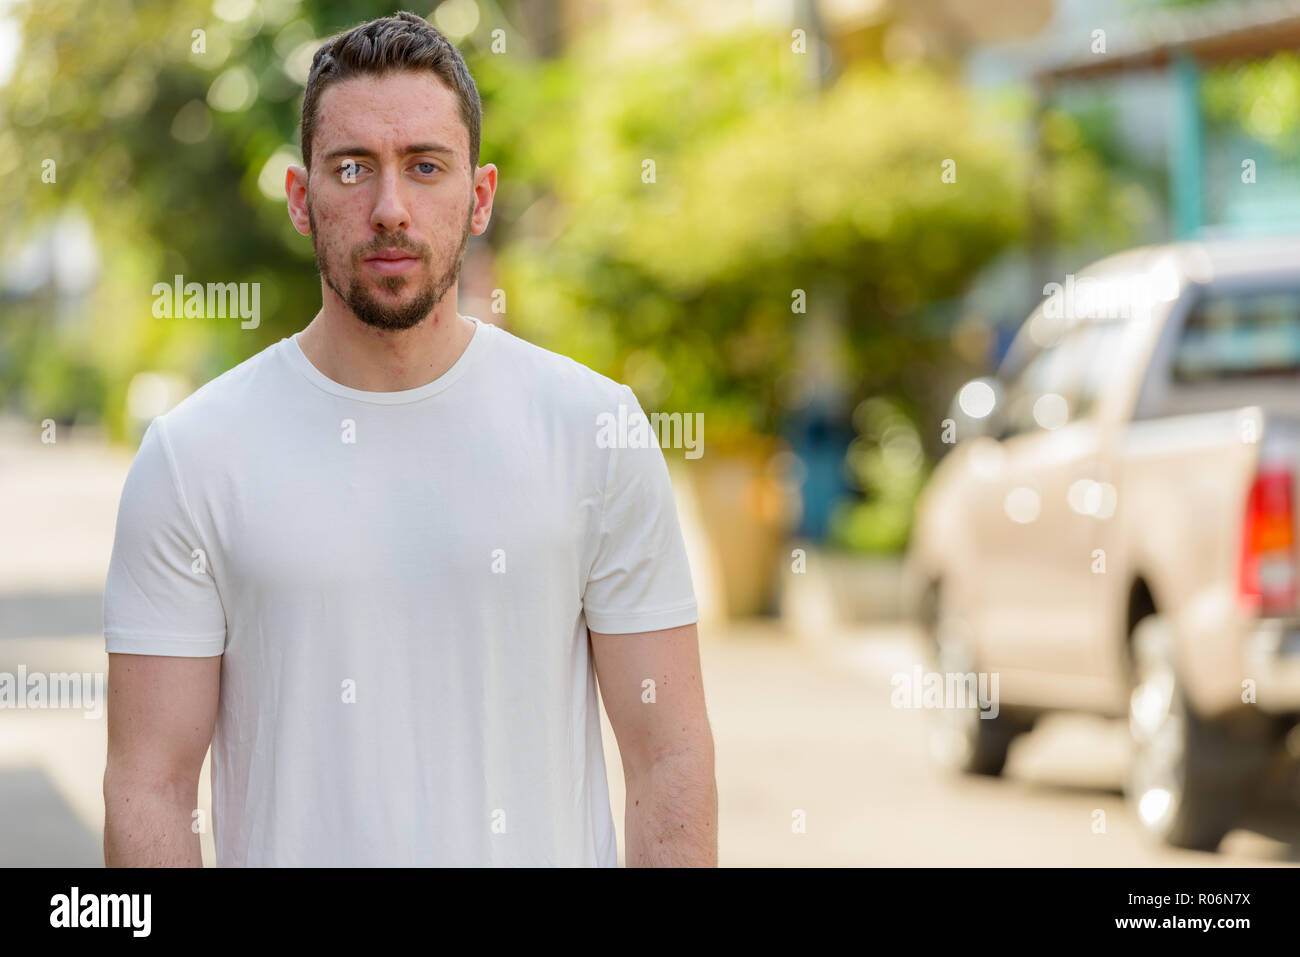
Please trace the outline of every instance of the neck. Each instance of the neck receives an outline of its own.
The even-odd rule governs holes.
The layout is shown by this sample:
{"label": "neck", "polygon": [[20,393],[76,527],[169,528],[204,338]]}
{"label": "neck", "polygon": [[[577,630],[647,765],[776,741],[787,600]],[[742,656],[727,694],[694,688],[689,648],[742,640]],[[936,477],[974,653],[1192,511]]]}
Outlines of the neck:
{"label": "neck", "polygon": [[382,330],[363,323],[340,301],[328,302],[337,298],[327,289],[325,306],[296,338],[306,357],[323,375],[347,387],[365,391],[388,392],[414,389],[433,381],[450,369],[465,350],[474,333],[474,322],[456,313],[454,290],[420,323],[406,330]]}

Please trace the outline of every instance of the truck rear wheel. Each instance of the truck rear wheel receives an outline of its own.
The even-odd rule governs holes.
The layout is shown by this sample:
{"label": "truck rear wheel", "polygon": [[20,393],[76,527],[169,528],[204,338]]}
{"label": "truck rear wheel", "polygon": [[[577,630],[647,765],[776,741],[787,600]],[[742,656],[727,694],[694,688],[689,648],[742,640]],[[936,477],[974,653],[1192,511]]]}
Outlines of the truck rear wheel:
{"label": "truck rear wheel", "polygon": [[1211,852],[1234,825],[1242,809],[1252,773],[1261,768],[1270,743],[1262,735],[1244,736],[1219,722],[1202,718],[1190,704],[1178,675],[1172,630],[1167,620],[1156,614],[1142,619],[1135,628],[1132,642],[1136,684],[1130,696],[1129,727],[1134,750],[1124,792],[1145,831],[1172,846]]}

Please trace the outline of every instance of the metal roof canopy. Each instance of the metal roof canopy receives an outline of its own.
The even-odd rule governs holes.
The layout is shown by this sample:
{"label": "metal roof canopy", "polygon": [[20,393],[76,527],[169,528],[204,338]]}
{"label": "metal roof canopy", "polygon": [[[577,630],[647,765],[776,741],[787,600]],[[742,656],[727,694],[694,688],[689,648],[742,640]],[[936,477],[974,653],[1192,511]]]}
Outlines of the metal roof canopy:
{"label": "metal roof canopy", "polygon": [[1108,76],[1141,70],[1166,68],[1181,57],[1188,57],[1202,67],[1289,50],[1300,49],[1300,0],[1249,0],[1245,2],[1219,4],[1208,8],[1169,12],[1155,16],[1144,23],[1142,32],[1151,39],[1118,48],[1113,52],[1092,54],[1036,71],[1033,78],[1041,85],[1049,87],[1060,81]]}
{"label": "metal roof canopy", "polygon": [[1174,239],[1191,239],[1206,226],[1202,161],[1204,131],[1200,105],[1202,73],[1208,67],[1300,48],[1300,0],[1242,0],[1204,7],[1159,13],[1141,23],[1141,38],[1127,44],[1128,35],[1106,37],[1117,41],[1113,52],[1095,53],[1034,72],[1040,111],[1062,81],[1097,79],[1145,70],[1167,69],[1173,84],[1168,159],[1171,227]]}

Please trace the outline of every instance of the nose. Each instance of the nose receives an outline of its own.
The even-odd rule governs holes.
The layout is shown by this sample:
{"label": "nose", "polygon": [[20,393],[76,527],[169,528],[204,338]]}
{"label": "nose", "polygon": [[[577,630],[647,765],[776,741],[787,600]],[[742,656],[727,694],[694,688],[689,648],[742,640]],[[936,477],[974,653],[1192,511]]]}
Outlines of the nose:
{"label": "nose", "polygon": [[378,231],[395,232],[400,229],[410,229],[410,218],[399,190],[400,180],[397,170],[387,169],[382,174],[379,191],[371,217],[372,227]]}

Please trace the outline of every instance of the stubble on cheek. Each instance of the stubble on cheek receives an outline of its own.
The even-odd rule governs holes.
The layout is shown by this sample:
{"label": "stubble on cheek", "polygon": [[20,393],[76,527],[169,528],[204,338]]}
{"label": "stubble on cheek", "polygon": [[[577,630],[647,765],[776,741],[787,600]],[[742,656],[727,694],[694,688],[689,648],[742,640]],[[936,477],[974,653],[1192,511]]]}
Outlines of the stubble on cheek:
{"label": "stubble on cheek", "polygon": [[330,278],[327,261],[330,250],[324,239],[314,212],[314,206],[308,197],[307,208],[312,244],[318,272],[328,282]]}
{"label": "stubble on cheek", "polygon": [[339,263],[337,257],[337,243],[329,238],[335,232],[332,228],[339,218],[328,209],[323,210],[318,221],[313,205],[309,202],[307,207],[312,240],[317,270],[328,287],[341,299],[347,299],[348,288],[353,280],[347,275],[340,275],[329,267],[331,262],[338,262],[339,268],[346,270],[347,266],[346,259]]}

